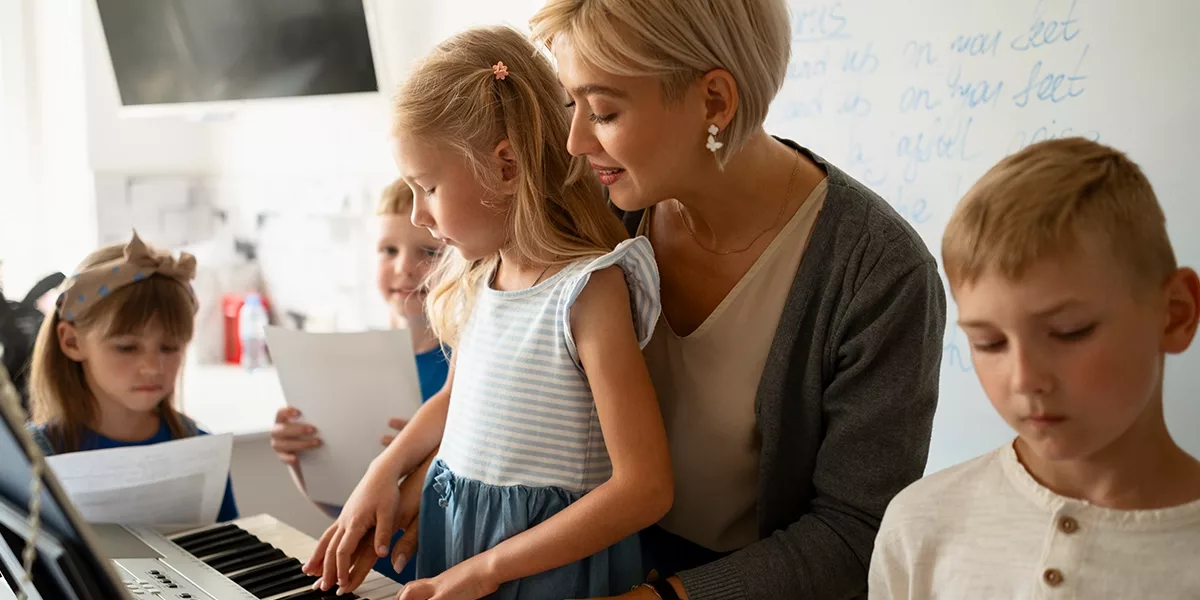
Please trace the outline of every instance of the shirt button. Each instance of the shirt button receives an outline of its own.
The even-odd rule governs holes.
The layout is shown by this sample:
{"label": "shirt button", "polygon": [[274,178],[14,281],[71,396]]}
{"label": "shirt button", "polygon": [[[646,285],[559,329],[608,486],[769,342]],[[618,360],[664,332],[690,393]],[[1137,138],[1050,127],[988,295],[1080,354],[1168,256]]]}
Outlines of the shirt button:
{"label": "shirt button", "polygon": [[1058,527],[1061,532],[1067,534],[1071,534],[1075,532],[1079,529],[1079,525],[1077,521],[1071,517],[1067,516],[1059,518]]}
{"label": "shirt button", "polygon": [[1064,580],[1064,576],[1060,570],[1053,568],[1044,570],[1043,579],[1048,586],[1052,587],[1056,587],[1062,584]]}

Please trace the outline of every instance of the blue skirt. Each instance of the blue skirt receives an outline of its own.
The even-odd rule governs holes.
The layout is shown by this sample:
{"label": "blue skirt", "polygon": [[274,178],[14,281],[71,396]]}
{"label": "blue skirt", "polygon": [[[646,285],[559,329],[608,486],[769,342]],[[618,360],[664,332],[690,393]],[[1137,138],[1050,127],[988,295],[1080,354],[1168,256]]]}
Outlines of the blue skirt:
{"label": "blue skirt", "polygon": [[[458,476],[439,458],[430,467],[423,490],[417,558],[417,578],[434,577],[453,566],[494,547],[505,540],[545,521],[579,499],[583,494],[552,487],[494,486]],[[645,579],[639,537],[635,534],[596,554],[577,562],[519,580],[504,583],[490,598],[506,600],[534,600],[601,597],[625,593]]]}

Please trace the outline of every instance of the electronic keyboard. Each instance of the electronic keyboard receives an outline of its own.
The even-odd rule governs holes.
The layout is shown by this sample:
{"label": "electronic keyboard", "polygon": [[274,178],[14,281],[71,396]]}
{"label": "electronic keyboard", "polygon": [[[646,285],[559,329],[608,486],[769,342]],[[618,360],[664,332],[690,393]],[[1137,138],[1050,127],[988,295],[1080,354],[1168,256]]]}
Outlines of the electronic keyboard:
{"label": "electronic keyboard", "polygon": [[356,599],[379,600],[394,598],[403,586],[373,570],[354,592],[336,596],[337,587],[325,592],[310,589],[317,578],[304,574],[300,569],[316,546],[316,540],[268,515],[259,515],[221,524],[171,533],[147,526],[92,525],[111,562],[132,598],[151,600],[284,600]]}

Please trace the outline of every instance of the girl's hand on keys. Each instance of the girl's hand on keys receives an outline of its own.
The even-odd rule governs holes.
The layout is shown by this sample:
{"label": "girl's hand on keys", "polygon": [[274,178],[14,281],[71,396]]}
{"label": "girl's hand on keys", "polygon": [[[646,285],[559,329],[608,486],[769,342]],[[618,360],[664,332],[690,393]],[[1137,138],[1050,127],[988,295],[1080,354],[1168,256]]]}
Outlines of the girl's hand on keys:
{"label": "girl's hand on keys", "polygon": [[365,543],[370,543],[376,558],[387,557],[391,538],[400,525],[396,521],[400,498],[397,482],[400,476],[388,466],[376,460],[370,467],[351,495],[338,518],[322,536],[303,570],[307,574],[321,577],[316,586],[327,591],[337,584],[340,590],[351,592],[354,588],[349,586],[351,569],[357,562],[356,550]]}

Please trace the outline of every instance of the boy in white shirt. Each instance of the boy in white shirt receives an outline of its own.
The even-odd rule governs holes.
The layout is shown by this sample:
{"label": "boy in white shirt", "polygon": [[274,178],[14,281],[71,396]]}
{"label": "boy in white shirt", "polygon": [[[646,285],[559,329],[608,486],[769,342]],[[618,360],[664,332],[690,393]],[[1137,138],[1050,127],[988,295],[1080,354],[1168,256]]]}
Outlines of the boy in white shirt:
{"label": "boy in white shirt", "polygon": [[889,506],[876,541],[869,581],[871,599],[989,598],[1200,598],[1200,463],[1173,442],[1164,420],[1162,395],[1164,356],[1185,352],[1197,328],[1200,280],[1194,270],[1177,267],[1160,206],[1143,172],[1121,152],[1078,138],[1042,142],[1004,159],[980,179],[958,206],[943,235],[943,261],[980,381],[993,406],[1018,435],[1014,441],[989,454],[926,477],[900,493]]}

